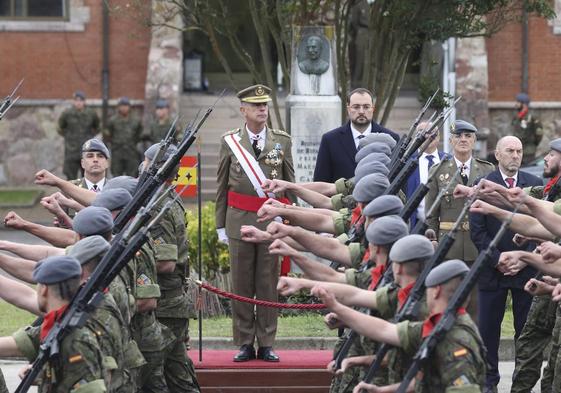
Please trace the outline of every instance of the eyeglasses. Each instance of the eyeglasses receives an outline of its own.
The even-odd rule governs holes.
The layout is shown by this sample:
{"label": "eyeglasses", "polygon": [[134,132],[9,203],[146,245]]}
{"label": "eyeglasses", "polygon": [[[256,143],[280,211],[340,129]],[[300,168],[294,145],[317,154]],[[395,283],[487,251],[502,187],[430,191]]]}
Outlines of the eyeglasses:
{"label": "eyeglasses", "polygon": [[358,111],[362,108],[365,111],[369,111],[373,109],[373,106],[369,104],[360,105],[356,104],[349,107],[354,111]]}

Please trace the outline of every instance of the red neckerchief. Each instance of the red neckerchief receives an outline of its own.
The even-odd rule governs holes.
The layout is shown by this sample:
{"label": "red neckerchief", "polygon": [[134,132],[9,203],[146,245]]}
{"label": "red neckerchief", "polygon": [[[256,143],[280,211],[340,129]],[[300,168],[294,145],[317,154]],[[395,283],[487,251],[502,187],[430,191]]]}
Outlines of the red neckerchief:
{"label": "red neckerchief", "polygon": [[400,308],[403,304],[404,304],[410,293],[415,283],[416,282],[411,283],[405,287],[399,289],[397,294],[398,298],[398,304]]}
{"label": "red neckerchief", "polygon": [[561,174],[559,175],[557,175],[548,181],[548,182],[544,188],[543,193],[544,191],[544,195],[545,195],[550,191],[552,187],[557,181],[561,175]]}
{"label": "red neckerchief", "polygon": [[[442,317],[443,313],[436,313],[438,314],[433,314],[426,319],[423,324],[422,331],[422,338],[425,338],[430,335],[430,334],[434,328],[438,323]],[[466,313],[466,309],[462,307],[457,310],[456,316],[457,315],[462,315]]]}
{"label": "red neckerchief", "polygon": [[360,207],[361,206],[356,206],[352,211],[350,224],[351,226],[357,224],[359,220],[362,216],[362,211]]}
{"label": "red neckerchief", "polygon": [[65,311],[68,307],[68,305],[65,305],[60,308],[56,310],[51,311],[44,315],[43,323],[42,323],[40,331],[40,337],[41,343],[45,339],[56,322],[60,320]]}
{"label": "red neckerchief", "polygon": [[371,270],[371,278],[372,276],[371,282],[368,288],[370,290],[372,290],[377,287],[378,283],[382,277],[385,271],[385,264],[376,267]]}
{"label": "red neckerchief", "polygon": [[368,263],[368,262],[370,258],[370,250],[368,247],[365,252],[361,263],[364,265],[364,264]]}
{"label": "red neckerchief", "polygon": [[529,110],[526,106],[525,108],[518,112],[517,116],[519,120],[521,120],[528,114]]}

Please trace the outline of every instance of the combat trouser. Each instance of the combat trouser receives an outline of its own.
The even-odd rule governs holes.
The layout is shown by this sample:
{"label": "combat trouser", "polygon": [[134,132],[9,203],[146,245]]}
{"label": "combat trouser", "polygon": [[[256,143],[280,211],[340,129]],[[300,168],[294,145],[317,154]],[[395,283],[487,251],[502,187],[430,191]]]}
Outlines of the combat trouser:
{"label": "combat trouser", "polygon": [[[525,325],[518,339],[516,340],[515,347],[516,356],[515,361],[515,368],[512,379],[511,393],[529,393],[540,378],[540,373],[543,361],[543,354],[547,346],[551,342],[552,333],[555,323],[557,304],[552,301],[550,296],[535,296],[532,302]],[[545,367],[542,379],[542,386],[551,386],[553,378],[553,369]]]}

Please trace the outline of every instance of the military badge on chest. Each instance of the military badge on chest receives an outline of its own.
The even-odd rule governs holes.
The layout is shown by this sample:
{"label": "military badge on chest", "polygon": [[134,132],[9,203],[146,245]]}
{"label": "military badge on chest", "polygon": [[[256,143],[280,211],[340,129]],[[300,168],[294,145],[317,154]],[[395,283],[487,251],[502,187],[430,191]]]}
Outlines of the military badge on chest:
{"label": "military badge on chest", "polygon": [[276,179],[278,175],[278,170],[283,161],[284,153],[281,144],[277,143],[273,150],[269,151],[265,156],[265,164],[272,167],[271,174],[270,172],[271,179]]}

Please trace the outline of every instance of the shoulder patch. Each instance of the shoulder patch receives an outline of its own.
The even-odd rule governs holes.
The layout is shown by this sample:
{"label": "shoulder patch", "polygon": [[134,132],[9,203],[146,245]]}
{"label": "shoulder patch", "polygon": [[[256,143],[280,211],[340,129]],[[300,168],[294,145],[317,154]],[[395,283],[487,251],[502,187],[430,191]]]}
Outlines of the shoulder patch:
{"label": "shoulder patch", "polygon": [[141,274],[137,279],[136,281],[138,286],[148,285],[152,283],[152,281],[147,275],[143,274]]}
{"label": "shoulder patch", "polygon": [[222,138],[228,135],[236,134],[237,133],[241,131],[241,128],[238,128],[228,131],[221,136]]}
{"label": "shoulder patch", "polygon": [[453,352],[453,354],[455,358],[462,357],[466,355],[467,355],[468,351],[466,348],[461,348]]}
{"label": "shoulder patch", "polygon": [[291,138],[291,135],[284,131],[276,129],[270,129],[273,134],[283,136],[290,138]]}
{"label": "shoulder patch", "polygon": [[80,354],[75,354],[71,356],[70,356],[68,360],[70,364],[76,363],[82,361],[83,359],[82,355]]}
{"label": "shoulder patch", "polygon": [[456,387],[460,387],[464,386],[469,385],[471,384],[469,380],[465,375],[461,375],[461,376],[455,379],[452,384]]}

